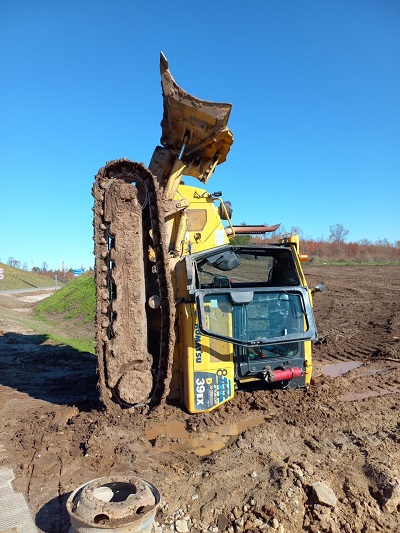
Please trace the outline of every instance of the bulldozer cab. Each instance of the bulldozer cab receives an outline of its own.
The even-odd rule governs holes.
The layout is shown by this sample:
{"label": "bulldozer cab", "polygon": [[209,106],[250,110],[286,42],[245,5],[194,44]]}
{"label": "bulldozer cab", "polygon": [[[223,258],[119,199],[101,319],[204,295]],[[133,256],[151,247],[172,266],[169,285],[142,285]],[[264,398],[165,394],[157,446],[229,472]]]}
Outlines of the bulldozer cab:
{"label": "bulldozer cab", "polygon": [[185,401],[188,411],[209,410],[229,397],[209,393],[208,383],[215,393],[219,376],[225,378],[224,392],[233,391],[235,387],[252,380],[265,380],[270,371],[296,369],[296,377],[287,380],[284,386],[291,388],[306,385],[306,345],[317,338],[317,333],[308,288],[301,283],[292,248],[284,245],[273,245],[265,247],[237,247],[228,245],[216,250],[194,254],[186,258],[189,297],[192,303],[192,310],[196,357],[184,356],[188,362],[184,382],[196,384],[196,379],[205,379],[203,386],[208,403],[196,403],[196,387],[188,386]]}
{"label": "bulldozer cab", "polygon": [[[278,246],[263,248],[243,248],[230,246],[204,258],[202,253],[199,261],[194,259],[192,267],[195,271],[194,285],[191,289],[196,305],[200,330],[202,334],[239,345],[249,346],[284,343],[297,341],[312,340],[316,337],[316,333],[311,304],[307,287],[301,286],[291,249]],[[229,275],[215,274],[221,270],[229,270]]]}

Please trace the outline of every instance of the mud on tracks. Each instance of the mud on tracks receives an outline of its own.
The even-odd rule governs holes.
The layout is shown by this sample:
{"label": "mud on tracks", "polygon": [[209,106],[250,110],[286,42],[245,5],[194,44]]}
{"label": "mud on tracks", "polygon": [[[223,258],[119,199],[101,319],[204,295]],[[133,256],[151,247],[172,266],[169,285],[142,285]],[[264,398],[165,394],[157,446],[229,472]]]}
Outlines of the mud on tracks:
{"label": "mud on tracks", "polygon": [[[305,270],[311,286],[323,280],[329,291],[315,296],[315,309],[320,339],[314,349],[314,376],[309,391],[239,391],[233,400],[212,413],[190,416],[177,406],[167,405],[146,416],[130,411],[111,414],[102,411],[98,402],[94,358],[44,341],[33,331],[25,330],[13,321],[16,311],[3,308],[0,313],[0,411],[2,423],[0,463],[15,470],[14,490],[25,494],[39,530],[45,532],[67,532],[69,527],[65,507],[66,498],[75,487],[91,479],[112,474],[136,474],[152,482],[160,489],[163,502],[157,517],[159,531],[173,531],[186,526],[189,531],[254,532],[275,530],[288,533],[302,531],[341,532],[398,531],[400,519],[400,428],[398,410],[400,383],[400,267],[318,267],[309,264]],[[348,362],[358,363],[350,372],[339,371],[337,377],[331,378],[323,372],[327,365],[342,365]],[[15,301],[15,309],[20,309],[22,303]]]}

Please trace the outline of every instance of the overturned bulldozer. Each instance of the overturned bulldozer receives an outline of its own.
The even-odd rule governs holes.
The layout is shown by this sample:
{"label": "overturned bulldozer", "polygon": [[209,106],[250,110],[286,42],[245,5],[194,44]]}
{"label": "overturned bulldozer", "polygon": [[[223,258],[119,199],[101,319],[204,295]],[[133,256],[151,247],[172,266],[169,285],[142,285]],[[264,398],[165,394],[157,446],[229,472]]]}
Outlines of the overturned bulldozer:
{"label": "overturned bulldozer", "polygon": [[192,176],[205,185],[219,164],[225,161],[234,138],[227,125],[232,105],[201,100],[188,94],[176,84],[169,70],[166,58],[161,54],[160,67],[164,110],[161,126],[162,130],[161,145],[155,148],[149,167],[126,159],[111,161],[98,171],[93,187],[94,209],[95,274],[97,300],[96,321],[96,340],[101,398],[107,407],[154,406],[165,400],[182,401],[189,412],[209,411],[233,397],[236,387],[248,382],[258,382],[264,386],[293,388],[307,385],[311,377],[311,342],[317,336],[312,310],[311,295],[303,275],[298,236],[287,237],[272,245],[260,247],[231,245],[229,240],[237,234],[274,232],[279,226],[233,226],[231,222],[232,209],[229,202],[222,202],[221,193],[210,193],[201,187],[185,185],[181,177]]}

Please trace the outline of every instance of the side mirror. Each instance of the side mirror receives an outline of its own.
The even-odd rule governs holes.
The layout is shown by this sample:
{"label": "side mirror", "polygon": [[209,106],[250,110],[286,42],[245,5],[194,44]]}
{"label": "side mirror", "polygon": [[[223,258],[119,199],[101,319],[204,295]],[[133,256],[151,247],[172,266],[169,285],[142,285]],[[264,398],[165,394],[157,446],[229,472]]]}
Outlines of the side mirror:
{"label": "side mirror", "polygon": [[322,283],[318,283],[311,291],[311,292],[314,296],[315,293],[322,292],[326,291],[327,289],[326,285]]}

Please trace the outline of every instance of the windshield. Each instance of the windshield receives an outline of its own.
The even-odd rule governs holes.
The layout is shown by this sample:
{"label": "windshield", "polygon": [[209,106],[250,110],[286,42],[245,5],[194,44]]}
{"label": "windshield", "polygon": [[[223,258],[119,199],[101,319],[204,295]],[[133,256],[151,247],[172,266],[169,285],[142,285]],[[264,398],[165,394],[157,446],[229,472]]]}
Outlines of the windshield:
{"label": "windshield", "polygon": [[197,263],[198,274],[201,288],[224,287],[239,287],[255,285],[282,286],[297,286],[301,284],[295,265],[292,253],[289,249],[281,248],[258,250],[252,254],[248,248],[244,254],[236,247],[231,250],[205,258]]}
{"label": "windshield", "polygon": [[244,346],[255,345],[264,345],[314,339],[316,335],[314,323],[308,319],[312,316],[308,293],[303,287],[278,290],[270,289],[256,289],[252,291],[239,290],[217,290],[199,291],[197,295],[197,302],[200,328],[203,334],[227,340]]}

